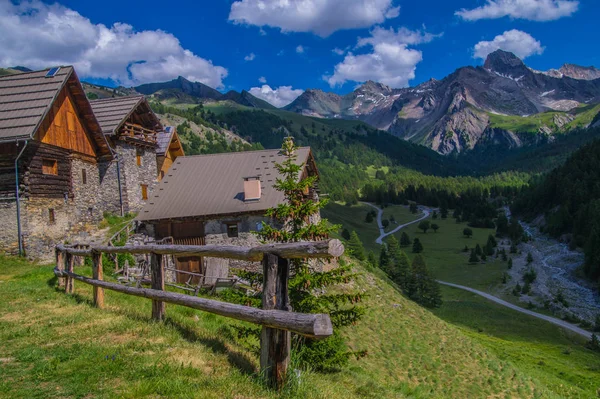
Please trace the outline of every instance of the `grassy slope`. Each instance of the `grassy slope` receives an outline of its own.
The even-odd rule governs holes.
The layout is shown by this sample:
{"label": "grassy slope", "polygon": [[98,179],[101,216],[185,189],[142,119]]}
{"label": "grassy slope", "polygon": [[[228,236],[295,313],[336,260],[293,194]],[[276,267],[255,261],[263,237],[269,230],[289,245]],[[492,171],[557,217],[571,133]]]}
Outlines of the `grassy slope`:
{"label": "grassy slope", "polygon": [[[499,306],[475,295],[442,286],[444,305],[433,312],[440,318],[462,329],[465,334],[499,358],[510,363],[523,374],[536,379],[536,388],[548,387],[554,394],[541,394],[541,397],[568,397],[585,398],[594,397],[600,387],[600,356],[584,348],[582,340],[555,326]],[[484,245],[491,230],[487,229],[474,229],[474,236],[469,239],[461,235],[465,224],[458,224],[452,219],[434,221],[441,227],[437,234],[429,231],[426,235],[415,226],[407,227],[406,232],[413,238],[418,237],[424,245],[424,255],[429,267],[439,279],[469,286],[486,291],[501,282],[501,278],[507,263],[494,259],[485,264],[469,265],[465,254],[460,250],[466,246]],[[367,240],[374,235],[372,231],[375,225],[364,223],[364,214],[369,210],[362,205],[350,208],[330,205],[324,213],[332,222],[351,226],[363,240]],[[372,241],[363,241],[367,249],[378,250]],[[408,257],[414,256],[407,248]]]}
{"label": "grassy slope", "polygon": [[[491,127],[498,128],[514,132],[533,133],[537,133],[542,126],[546,126],[557,132],[562,131],[568,131],[577,128],[584,128],[588,126],[600,111],[600,105],[591,105],[587,106],[582,106],[570,112],[549,111],[525,117],[506,115],[489,114]],[[554,122],[554,117],[569,114],[573,115],[575,119],[561,128],[558,128]]]}
{"label": "grassy slope", "polygon": [[[265,398],[277,396],[263,388],[256,375],[257,361],[255,339],[237,339],[232,326],[241,323],[186,308],[168,306],[165,324],[149,323],[150,301],[110,292],[106,293],[107,310],[90,308],[91,287],[76,282],[76,294],[68,297],[55,289],[50,266],[38,266],[2,256],[0,263],[0,298],[11,298],[0,302],[0,397],[12,398],[123,397]],[[363,321],[345,333],[352,348],[368,351],[368,356],[358,361],[352,360],[349,368],[339,373],[327,374],[304,373],[299,390],[281,396],[304,398],[396,398],[534,397],[534,391],[546,397],[556,397],[539,382],[531,379],[478,343],[460,331],[407,300],[376,274],[364,273],[359,276],[358,288],[365,292],[367,312]],[[89,268],[82,268],[82,273],[89,274]]]}

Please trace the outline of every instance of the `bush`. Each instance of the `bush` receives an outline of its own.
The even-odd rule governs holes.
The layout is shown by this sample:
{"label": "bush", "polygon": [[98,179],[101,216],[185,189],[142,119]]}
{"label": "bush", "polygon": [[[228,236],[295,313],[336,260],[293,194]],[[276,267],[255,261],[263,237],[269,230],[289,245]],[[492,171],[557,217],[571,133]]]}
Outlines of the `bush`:
{"label": "bush", "polygon": [[465,228],[463,231],[463,235],[467,237],[467,238],[471,238],[473,234],[473,230],[470,228]]}

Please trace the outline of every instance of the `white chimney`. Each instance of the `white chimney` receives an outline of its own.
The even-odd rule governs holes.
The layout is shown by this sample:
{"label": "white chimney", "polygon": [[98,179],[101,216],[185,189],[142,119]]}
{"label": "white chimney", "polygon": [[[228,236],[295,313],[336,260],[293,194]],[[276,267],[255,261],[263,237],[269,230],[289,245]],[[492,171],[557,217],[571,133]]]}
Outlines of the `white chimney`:
{"label": "white chimney", "polygon": [[261,184],[260,177],[251,177],[249,178],[244,178],[244,201],[260,200],[261,196]]}

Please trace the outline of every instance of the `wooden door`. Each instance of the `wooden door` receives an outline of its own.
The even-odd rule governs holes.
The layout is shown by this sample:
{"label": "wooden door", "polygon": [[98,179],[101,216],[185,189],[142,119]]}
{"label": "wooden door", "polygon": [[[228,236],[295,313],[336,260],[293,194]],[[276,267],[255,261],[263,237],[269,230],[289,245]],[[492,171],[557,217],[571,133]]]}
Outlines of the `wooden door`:
{"label": "wooden door", "polygon": [[[177,282],[181,284],[188,283],[192,285],[197,285],[200,281],[200,277],[187,274],[185,272],[190,272],[200,274],[204,274],[205,271],[203,265],[205,260],[201,257],[177,257],[175,260],[177,270],[184,272],[184,273],[177,273]],[[205,245],[205,241],[204,237],[195,237],[191,238],[184,238],[174,239],[174,244],[179,245]]]}

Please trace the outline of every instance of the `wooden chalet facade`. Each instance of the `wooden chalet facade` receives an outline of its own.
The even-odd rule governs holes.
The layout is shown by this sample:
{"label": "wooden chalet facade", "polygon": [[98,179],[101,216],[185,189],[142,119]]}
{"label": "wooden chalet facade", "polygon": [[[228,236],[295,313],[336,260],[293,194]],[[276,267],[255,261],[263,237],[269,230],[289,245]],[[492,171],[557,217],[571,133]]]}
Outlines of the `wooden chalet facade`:
{"label": "wooden chalet facade", "polygon": [[89,226],[102,220],[102,210],[96,205],[95,195],[101,183],[100,164],[110,162],[112,157],[110,149],[91,108],[77,75],[72,67],[61,67],[42,71],[0,76],[0,218],[2,225],[0,236],[0,247],[9,252],[26,252],[37,257],[41,255],[51,256],[55,243],[70,237],[89,232]]}
{"label": "wooden chalet facade", "polygon": [[[250,246],[257,245],[259,242],[254,232],[260,229],[263,221],[273,223],[264,213],[269,209],[276,206],[285,200],[283,194],[272,187],[276,180],[280,176],[274,164],[284,162],[285,156],[278,150],[264,150],[243,152],[181,157],[176,160],[172,167],[155,189],[155,194],[138,215],[137,219],[149,226],[148,230],[153,231],[156,239],[172,238],[175,244],[199,245],[222,244]],[[223,277],[224,270],[222,260],[193,258],[179,258],[176,263],[179,270],[195,272],[214,277]],[[302,147],[297,150],[297,163],[304,165],[303,176],[319,175],[310,147]],[[231,261],[232,267],[249,269],[260,265],[251,265],[246,262]],[[317,195],[315,190],[306,193],[311,196]]]}

